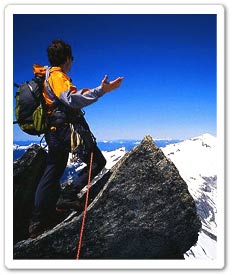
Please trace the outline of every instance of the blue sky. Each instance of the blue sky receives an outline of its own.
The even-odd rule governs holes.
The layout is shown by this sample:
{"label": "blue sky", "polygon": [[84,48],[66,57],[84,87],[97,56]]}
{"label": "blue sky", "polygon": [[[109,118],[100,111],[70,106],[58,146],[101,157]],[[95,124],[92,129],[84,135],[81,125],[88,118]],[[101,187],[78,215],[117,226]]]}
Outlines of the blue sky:
{"label": "blue sky", "polygon": [[[95,15],[14,15],[14,45],[13,49],[14,65],[13,63],[14,82],[18,83],[33,78],[32,67],[34,63],[48,65],[46,50],[51,41],[56,38],[61,38],[71,45],[74,57],[74,61],[70,75],[75,85],[79,88],[98,86],[106,73],[111,80],[121,75],[125,78],[120,89],[104,96],[96,103],[85,108],[87,121],[98,140],[108,139],[139,139],[148,133],[155,138],[177,138],[184,139],[200,135],[207,132],[216,135],[216,106],[217,102],[216,93],[216,15],[177,15],[136,15],[99,14]],[[24,133],[15,124],[14,129],[14,141],[36,139]]]}

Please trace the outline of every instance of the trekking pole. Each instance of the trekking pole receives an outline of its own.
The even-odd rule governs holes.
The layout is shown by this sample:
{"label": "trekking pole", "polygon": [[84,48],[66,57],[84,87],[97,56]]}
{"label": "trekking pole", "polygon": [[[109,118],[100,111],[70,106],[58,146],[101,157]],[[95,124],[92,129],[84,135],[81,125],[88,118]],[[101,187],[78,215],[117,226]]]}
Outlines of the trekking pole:
{"label": "trekking pole", "polygon": [[90,161],[89,173],[88,178],[87,190],[86,195],[84,211],[82,222],[80,233],[78,248],[76,258],[76,260],[78,260],[80,256],[80,252],[82,243],[82,240],[84,228],[86,216],[87,213],[88,201],[90,187],[91,177],[92,168],[93,156],[93,152],[91,152]]}

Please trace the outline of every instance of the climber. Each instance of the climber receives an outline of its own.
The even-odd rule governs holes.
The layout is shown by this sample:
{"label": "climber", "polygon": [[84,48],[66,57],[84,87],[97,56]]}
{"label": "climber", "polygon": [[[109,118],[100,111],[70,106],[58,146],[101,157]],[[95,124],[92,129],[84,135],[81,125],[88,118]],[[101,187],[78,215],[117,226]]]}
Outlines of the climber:
{"label": "climber", "polygon": [[[119,77],[112,81],[108,82],[108,77],[105,76],[98,87],[93,89],[85,89],[79,90],[73,85],[71,80],[67,74],[71,69],[73,58],[71,47],[61,39],[58,39],[53,41],[47,49],[48,58],[51,67],[48,68],[35,64],[33,68],[35,75],[44,76],[47,74],[47,80],[44,85],[43,96],[45,100],[48,120],[48,130],[45,134],[45,138],[48,148],[47,166],[38,184],[35,195],[34,208],[29,227],[29,237],[34,238],[42,233],[47,229],[52,227],[61,221],[64,217],[65,211],[57,211],[57,209],[61,210],[74,209],[79,209],[81,206],[77,199],[76,194],[87,184],[88,170],[90,158],[90,151],[93,151],[93,163],[92,178],[98,174],[106,164],[106,160],[97,146],[95,140],[83,115],[82,108],[96,102],[101,96],[118,88],[123,81],[123,77]],[[83,147],[85,152],[78,151],[80,159],[88,165],[80,174],[72,188],[71,196],[68,191],[66,196],[60,197],[61,189],[59,181],[66,167],[71,147],[71,137],[73,132],[79,132],[84,143]]]}

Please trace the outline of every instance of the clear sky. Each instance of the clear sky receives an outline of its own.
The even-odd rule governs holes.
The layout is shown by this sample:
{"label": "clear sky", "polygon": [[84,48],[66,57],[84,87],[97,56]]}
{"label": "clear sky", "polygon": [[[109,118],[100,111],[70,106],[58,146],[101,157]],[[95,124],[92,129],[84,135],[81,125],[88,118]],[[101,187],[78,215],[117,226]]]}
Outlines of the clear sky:
{"label": "clear sky", "polygon": [[[34,63],[48,65],[46,50],[51,41],[56,38],[61,38],[71,45],[74,57],[74,61],[70,75],[75,85],[79,88],[98,86],[106,73],[110,80],[120,76],[125,78],[120,88],[100,98],[98,102],[85,108],[87,121],[98,140],[141,138],[148,133],[155,138],[189,138],[206,133],[216,134],[216,34],[216,15],[204,14],[200,15],[134,15],[98,14],[96,15],[14,15],[14,62],[13,66],[14,82],[19,83],[32,78],[32,67]],[[24,133],[15,124],[14,129],[14,141],[36,139]]]}

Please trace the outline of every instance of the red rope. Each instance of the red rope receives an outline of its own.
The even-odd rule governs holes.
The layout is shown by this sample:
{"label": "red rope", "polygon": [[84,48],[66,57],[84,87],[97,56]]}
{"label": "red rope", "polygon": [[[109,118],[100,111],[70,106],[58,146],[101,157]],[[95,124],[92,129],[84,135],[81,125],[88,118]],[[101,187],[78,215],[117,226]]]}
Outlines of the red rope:
{"label": "red rope", "polygon": [[92,168],[93,156],[93,152],[91,152],[90,160],[90,164],[89,171],[88,180],[86,196],[84,212],[82,221],[82,225],[81,227],[79,241],[77,253],[76,259],[78,260],[80,256],[81,247],[82,243],[82,240],[84,228],[86,216],[87,213],[88,201],[90,187],[91,177]]}

